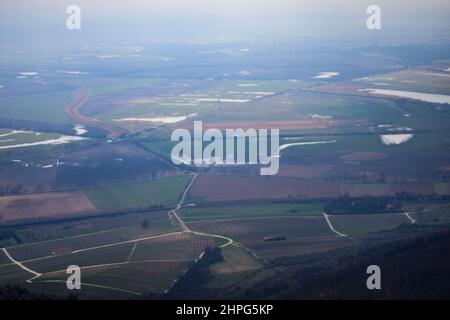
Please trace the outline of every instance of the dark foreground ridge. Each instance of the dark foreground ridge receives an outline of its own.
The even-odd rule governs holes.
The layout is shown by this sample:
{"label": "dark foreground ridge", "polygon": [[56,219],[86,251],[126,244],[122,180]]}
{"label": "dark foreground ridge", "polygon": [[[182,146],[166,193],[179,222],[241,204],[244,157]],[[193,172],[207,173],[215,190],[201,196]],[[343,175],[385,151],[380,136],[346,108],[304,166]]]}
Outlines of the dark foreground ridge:
{"label": "dark foreground ridge", "polygon": [[[374,234],[363,240],[360,246],[329,251],[324,253],[293,257],[278,258],[271,261],[271,265],[222,291],[207,289],[193,283],[182,293],[194,299],[210,298],[233,299],[383,299],[450,299],[450,251],[450,226],[430,227],[411,225],[403,225],[391,231]],[[366,270],[368,266],[373,264],[380,265],[382,275],[381,290],[368,290],[366,286],[367,275]]]}

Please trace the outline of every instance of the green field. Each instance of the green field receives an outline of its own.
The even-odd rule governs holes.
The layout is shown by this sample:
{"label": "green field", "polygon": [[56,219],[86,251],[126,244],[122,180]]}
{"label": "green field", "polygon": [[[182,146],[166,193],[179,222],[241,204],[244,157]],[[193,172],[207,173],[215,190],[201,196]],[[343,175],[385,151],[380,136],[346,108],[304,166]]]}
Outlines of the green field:
{"label": "green field", "polygon": [[156,262],[139,262],[123,265],[116,268],[112,268],[98,274],[86,277],[85,282],[120,288],[143,294],[148,293],[153,293],[160,294],[164,293],[183,272],[188,269],[192,262],[184,261],[176,261],[170,262],[164,261]]}
{"label": "green field", "polygon": [[211,247],[215,246],[214,239],[211,237],[198,236],[190,234],[175,234],[169,236],[146,240],[137,242],[133,255],[129,257],[131,261],[162,260],[194,260],[198,258],[200,254],[204,251],[206,247]]}
{"label": "green field", "polygon": [[219,207],[197,208],[194,207],[182,209],[181,215],[184,220],[188,222],[193,221],[217,219],[249,218],[254,217],[291,217],[317,215],[321,215],[323,210],[323,204],[319,203],[302,204],[288,203],[280,203],[280,204],[252,205]]}
{"label": "green field", "polygon": [[0,250],[0,265],[9,264],[11,263],[10,259],[7,257],[3,251],[4,250]]}
{"label": "green field", "polygon": [[178,231],[178,227],[172,224],[167,217],[164,220],[156,221],[149,219],[149,227],[144,228],[139,224],[127,226],[109,230],[69,237],[25,244],[9,247],[8,249],[18,260],[26,260],[46,256],[50,256],[55,252],[61,251],[66,252],[111,244],[119,242],[128,241],[139,238],[143,238]]}
{"label": "green field", "polygon": [[[113,290],[128,290],[131,295],[140,295],[146,293],[162,293],[169,288],[176,278],[208,247],[214,246],[214,239],[210,237],[198,236],[190,234],[179,233],[145,240],[140,240],[94,247],[77,252],[45,257],[23,262],[24,265],[43,274],[35,280],[36,284],[46,281],[62,281],[67,278],[66,269],[69,265],[76,265],[82,268],[82,283],[90,290],[95,290],[91,286],[104,286]],[[24,280],[22,274],[17,274],[18,270],[13,273],[11,268],[17,266],[0,266],[0,275],[3,270],[9,274],[8,280],[13,279]],[[61,239],[63,245],[70,246],[72,239]],[[61,288],[61,291],[57,292],[60,296],[64,296],[65,290]],[[123,281],[124,277],[128,281]]]}
{"label": "green field", "polygon": [[48,93],[40,93],[4,98],[0,98],[0,104],[2,107],[0,111],[0,117],[25,120],[42,121],[56,123],[74,123],[64,112],[64,108],[72,99],[74,94],[70,89],[65,91],[61,91]]}
{"label": "green field", "polygon": [[326,235],[328,236],[309,237],[288,239],[285,241],[279,241],[259,243],[252,246],[251,249],[259,255],[262,258],[269,262],[273,259],[285,257],[299,256],[319,253],[350,246],[356,245],[355,241],[346,237],[340,237],[336,235]]}
{"label": "green field", "polygon": [[[300,86],[301,82],[295,83],[288,81],[275,80],[269,81],[253,80],[255,81],[234,81],[225,80],[221,81],[217,81],[209,86],[197,88],[198,84],[194,81],[183,81],[185,93],[158,96],[155,101],[147,102],[133,102],[133,96],[129,98],[130,103],[123,107],[116,110],[99,115],[98,118],[104,121],[125,127],[132,130],[135,127],[148,128],[162,125],[159,123],[145,122],[143,123],[131,123],[115,121],[122,118],[137,117],[147,118],[195,115],[196,118],[201,118],[206,121],[211,120],[215,120],[213,114],[221,110],[225,107],[237,104],[248,107],[251,101],[255,101],[264,97],[279,93],[292,88]],[[170,88],[179,89],[180,83],[166,83],[164,88]],[[153,96],[145,97],[144,91],[140,96],[153,100]]]}
{"label": "green field", "polygon": [[16,236],[24,243],[36,242],[81,235],[86,234],[114,229],[121,228],[123,233],[124,227],[139,227],[144,220],[151,222],[147,228],[156,232],[162,232],[175,230],[175,227],[167,220],[167,211],[156,211],[114,215],[110,216],[89,218],[73,221],[53,223],[49,223],[33,226],[33,228],[26,227],[22,228],[17,228],[15,231]]}
{"label": "green field", "polygon": [[[173,234],[175,235],[163,236],[147,240],[131,241],[124,243],[120,243],[116,241],[110,244],[97,246],[93,243],[91,247],[85,249],[79,252],[70,253],[39,258],[24,262],[25,265],[34,270],[43,273],[64,271],[69,265],[74,264],[83,267],[131,262],[164,261],[168,260],[181,261],[194,261],[206,247],[213,245],[213,238],[192,236],[181,234]],[[66,243],[70,246],[70,240]]]}
{"label": "green field", "polygon": [[[195,114],[199,114],[209,112],[217,109],[217,106],[209,104],[197,104],[190,102],[175,102],[178,101],[184,101],[182,100],[175,100],[170,99],[159,103],[150,103],[135,105],[122,109],[102,114],[102,115],[97,118],[118,125],[123,125],[127,122],[115,121],[123,118],[138,117],[146,118],[159,117],[184,116]],[[188,103],[191,104],[188,109],[183,105],[178,104]],[[148,122],[147,125],[155,125],[155,123]]]}
{"label": "green field", "polygon": [[416,221],[420,224],[450,224],[450,204],[446,203],[436,204],[409,203],[405,205],[405,208]]}
{"label": "green field", "polygon": [[99,300],[103,299],[107,297],[112,300],[120,300],[129,299],[131,296],[136,296],[128,292],[99,287],[89,286],[82,286],[82,290],[80,290],[75,293],[71,290],[67,289],[66,280],[61,280],[58,282],[40,282],[26,283],[21,285],[32,292],[45,292],[45,295],[51,298],[56,299],[68,299],[71,297],[76,296],[80,300]]}
{"label": "green field", "polygon": [[[234,240],[239,242],[249,248],[270,242],[265,240],[266,237],[285,237],[289,240],[313,237],[331,236],[335,234],[330,230],[324,218],[321,216],[301,217],[277,217],[269,218],[264,217],[227,219],[221,220],[210,220],[191,222],[187,224],[192,230],[197,231],[222,235],[229,237]],[[275,241],[281,243],[285,241]]]}
{"label": "green field", "polygon": [[121,244],[84,251],[76,253],[65,254],[47,257],[42,259],[34,260],[22,263],[29,268],[40,273],[46,273],[59,271],[63,272],[71,265],[77,265],[81,267],[104,264],[119,263],[126,261],[133,246],[133,243],[124,243],[126,244]]}
{"label": "green field", "polygon": [[119,92],[123,90],[131,88],[151,86],[153,84],[158,81],[155,79],[125,78],[124,77],[116,78],[110,77],[106,78],[100,77],[93,78],[89,77],[88,79],[83,79],[83,85],[89,88],[89,91],[92,96],[98,95],[109,94]]}
{"label": "green field", "polygon": [[[356,121],[367,120],[376,123],[383,123],[387,118],[392,121],[399,120],[403,117],[403,113],[392,102],[379,99],[374,99],[370,98],[333,95],[326,94],[310,90],[300,91],[294,91],[277,95],[269,95],[260,100],[253,100],[245,104],[245,108],[229,108],[229,110],[219,113],[211,114],[204,118],[205,121],[241,121],[284,120],[288,121],[297,120],[308,120],[320,118],[330,120],[339,120]],[[350,123],[337,123],[332,127],[348,127],[352,129],[354,126]],[[254,88],[247,91],[260,91],[258,88]],[[300,124],[298,130],[305,131]],[[325,126],[319,130],[321,132],[329,126]]]}
{"label": "green field", "polygon": [[9,265],[0,265],[0,286],[15,284],[22,283],[26,281],[28,279],[32,277],[33,276],[29,273],[25,271],[16,265],[12,264],[7,264]]}
{"label": "green field", "polygon": [[[105,296],[112,300],[119,299],[141,298],[145,294],[161,294],[170,287],[174,280],[185,270],[190,266],[191,262],[181,261],[175,261],[173,262],[138,262],[108,267],[85,268],[81,270],[84,274],[81,285],[82,290],[75,292],[68,290],[65,283],[66,278],[64,274],[54,274],[25,286],[31,290],[39,291],[58,298],[67,297],[71,294],[76,294],[79,299],[105,299]],[[47,281],[59,281],[57,282],[45,282]]]}
{"label": "green field", "polygon": [[378,83],[385,84],[382,86],[378,85],[378,87],[382,87],[388,89],[392,89],[419,92],[441,94],[450,94],[450,77],[448,77],[448,73],[443,72],[442,70],[438,71],[434,70],[408,69],[385,74],[381,74],[374,76],[362,78],[355,83],[362,84],[371,85],[372,87]]}
{"label": "green field", "polygon": [[446,196],[450,195],[450,185],[449,183],[445,183],[441,182],[439,183],[435,183],[434,185],[435,191],[437,195]]}
{"label": "green field", "polygon": [[125,209],[134,208],[153,207],[174,205],[190,181],[191,176],[179,176],[143,182],[120,184],[101,187],[97,187],[83,190],[84,195],[95,205],[98,210],[103,211],[121,210]]}
{"label": "green field", "polygon": [[365,236],[373,232],[378,232],[393,229],[403,224],[407,224],[412,222],[403,214],[372,214],[368,215],[336,215],[328,216],[335,229],[342,233],[352,236]]}

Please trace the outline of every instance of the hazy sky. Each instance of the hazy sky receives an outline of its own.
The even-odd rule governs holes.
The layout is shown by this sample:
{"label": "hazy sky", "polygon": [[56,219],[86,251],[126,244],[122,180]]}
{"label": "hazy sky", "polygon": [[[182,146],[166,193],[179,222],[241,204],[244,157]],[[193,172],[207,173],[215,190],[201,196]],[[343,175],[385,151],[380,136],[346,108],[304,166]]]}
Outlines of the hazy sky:
{"label": "hazy sky", "polygon": [[[323,33],[345,33],[364,34],[367,30],[365,25],[367,17],[366,9],[369,4],[378,4],[382,10],[382,33],[393,33],[403,30],[425,30],[430,33],[444,33],[450,30],[450,1],[446,0],[320,0],[68,0],[0,0],[0,40],[5,42],[11,39],[20,40],[67,37],[93,37],[98,36],[109,37],[141,38],[150,40],[185,41],[200,39],[250,39],[254,37],[261,38],[290,38],[297,35]],[[82,11],[82,31],[68,31],[65,26],[67,15],[65,11],[69,4],[79,5]]]}

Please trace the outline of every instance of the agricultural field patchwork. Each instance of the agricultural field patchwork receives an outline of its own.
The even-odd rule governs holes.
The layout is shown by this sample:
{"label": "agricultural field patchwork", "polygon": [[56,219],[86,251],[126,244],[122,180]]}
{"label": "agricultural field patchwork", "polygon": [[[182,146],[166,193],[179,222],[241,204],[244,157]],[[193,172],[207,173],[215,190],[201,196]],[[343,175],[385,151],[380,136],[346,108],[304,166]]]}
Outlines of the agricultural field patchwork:
{"label": "agricultural field patchwork", "polygon": [[[12,30],[26,19],[26,6],[0,20],[2,31],[0,81],[0,301],[6,285],[19,285],[35,299],[272,299],[319,298],[384,299],[416,299],[418,290],[432,298],[448,298],[448,253],[450,218],[450,51],[448,30],[443,9],[431,16],[429,5],[404,13],[404,21],[418,21],[412,11],[429,14],[427,22],[437,27],[410,33],[383,23],[382,31],[366,30],[363,23],[348,32],[344,23],[336,30],[308,28],[314,21],[312,12],[304,20],[297,16],[296,4],[277,4],[259,24],[257,18],[265,9],[236,5],[217,13],[208,6],[185,8],[179,0],[180,16],[174,11],[155,20],[140,14],[152,12],[145,5],[134,13],[134,22],[119,30],[105,21],[89,26],[89,37],[80,31],[53,34],[49,26],[58,23],[49,14],[45,32],[36,24],[23,35],[23,29]],[[383,279],[382,291],[367,291],[361,278],[369,262],[396,271]],[[266,146],[277,169],[272,176],[262,174],[265,130],[270,130],[270,137],[280,141],[270,139]],[[67,267],[80,266],[82,291],[67,290]],[[274,13],[282,15],[285,10],[292,14],[272,31]],[[182,142],[187,144],[179,164],[171,154]],[[236,162],[217,163],[222,151]],[[12,9],[1,3],[2,13]],[[232,25],[221,18],[224,11]],[[194,131],[201,121],[202,133]],[[357,20],[344,15],[344,22]],[[164,4],[156,12],[165,12]]]}
{"label": "agricultural field patchwork", "polygon": [[18,228],[15,232],[16,236],[20,239],[21,243],[28,243],[37,242],[90,234],[103,231],[108,232],[113,230],[120,229],[124,232],[126,228],[132,229],[142,225],[143,221],[149,221],[145,228],[156,232],[160,232],[176,230],[176,227],[170,223],[167,218],[167,211],[162,211],[148,211],[122,214],[118,214],[78,219],[71,221],[65,221],[42,224],[32,228],[28,226]]}
{"label": "agricultural field patchwork", "polygon": [[[189,176],[180,176],[141,182],[112,185],[104,187],[99,187],[84,189],[82,191],[42,193],[37,193],[28,195],[8,196],[0,197],[0,206],[1,210],[0,223],[6,223],[22,221],[31,221],[39,219],[43,219],[93,215],[102,212],[119,212],[127,209],[146,208],[157,208],[174,205],[189,181]],[[111,199],[117,199],[113,203]]]}
{"label": "agricultural field patchwork", "polygon": [[217,220],[187,223],[193,230],[198,231],[222,234],[230,237],[248,246],[263,242],[265,238],[274,237],[299,238],[314,236],[324,236],[332,234],[322,216],[315,217],[299,217],[293,218],[289,217],[279,218],[275,217],[271,218],[248,218],[229,220]]}
{"label": "agricultural field patchwork", "polygon": [[[129,241],[140,238],[145,238],[178,231],[178,228],[171,223],[167,217],[167,213],[164,211],[165,219],[153,218],[153,213],[148,214],[144,217],[140,216],[142,220],[134,222],[134,224],[128,225],[118,226],[113,229],[108,229],[95,232],[89,232],[82,234],[66,237],[60,237],[60,233],[56,230],[52,229],[48,230],[49,235],[57,238],[50,240],[45,240],[38,242],[31,242],[7,248],[15,256],[21,260],[27,260],[39,257],[57,255],[85,249],[94,246],[101,246],[113,244],[119,242]],[[19,230],[17,233],[19,237],[23,236],[26,240],[26,231]]]}
{"label": "agricultural field patchwork", "polygon": [[[132,296],[148,293],[159,294],[170,288],[175,279],[208,247],[214,246],[214,238],[180,233],[175,233],[131,241],[114,242],[109,244],[95,246],[78,250],[73,252],[61,250],[57,253],[50,256],[44,256],[21,262],[27,267],[42,274],[31,282],[38,284],[61,281],[66,278],[66,269],[68,265],[77,264],[83,272],[83,283],[87,288],[88,294],[91,288],[102,287],[114,291],[122,292]],[[69,294],[67,288],[60,287],[58,295]],[[0,271],[9,272],[11,265],[1,265]],[[63,240],[70,246],[71,239]],[[18,278],[23,275],[19,273],[13,276]],[[123,281],[123,276],[127,276],[127,282]],[[17,251],[10,250],[17,256]]]}
{"label": "agricultural field patchwork", "polygon": [[[330,229],[322,215],[322,207],[315,205],[303,205],[303,209],[308,209],[313,211],[301,211],[302,205],[284,204],[286,205],[269,205],[262,209],[260,217],[256,214],[249,216],[245,214],[252,206],[232,210],[230,215],[224,215],[224,208],[190,208],[185,210],[182,216],[192,230],[221,234],[225,235],[241,243],[252,250],[256,255],[267,261],[278,257],[304,255],[356,245],[355,238],[364,238],[371,233],[391,230],[403,225],[413,224],[414,213],[408,218],[404,213],[382,214],[369,214],[335,215],[328,215],[333,228],[341,234],[337,234]],[[266,216],[265,212],[272,212],[272,220]],[[285,214],[277,214],[278,211]],[[242,215],[237,214],[242,211]]]}

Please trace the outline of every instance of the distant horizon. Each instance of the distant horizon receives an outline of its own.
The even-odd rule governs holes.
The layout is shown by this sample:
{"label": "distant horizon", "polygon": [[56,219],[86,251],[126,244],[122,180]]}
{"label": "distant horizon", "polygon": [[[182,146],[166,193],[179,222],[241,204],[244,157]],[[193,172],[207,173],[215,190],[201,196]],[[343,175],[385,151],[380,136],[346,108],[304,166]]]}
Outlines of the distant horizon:
{"label": "distant horizon", "polygon": [[[225,42],[259,40],[271,40],[286,41],[298,39],[305,35],[314,39],[327,34],[338,38],[359,37],[376,37],[381,38],[400,37],[404,34],[418,33],[422,36],[447,36],[450,20],[448,16],[450,5],[449,1],[435,0],[426,3],[401,0],[391,1],[376,1],[382,11],[382,30],[368,31],[365,24],[367,18],[366,9],[374,1],[363,1],[347,0],[343,1],[323,0],[316,1],[298,0],[259,0],[239,1],[235,0],[221,1],[192,0],[188,2],[179,0],[146,2],[141,0],[119,1],[91,0],[65,1],[37,0],[3,0],[0,4],[0,37],[3,43],[35,42],[60,40],[78,41],[77,38],[92,39],[106,37],[153,41],[175,42]],[[68,6],[74,4],[80,6],[82,13],[82,30],[70,31],[65,28],[65,22],[68,16],[65,11]]]}

